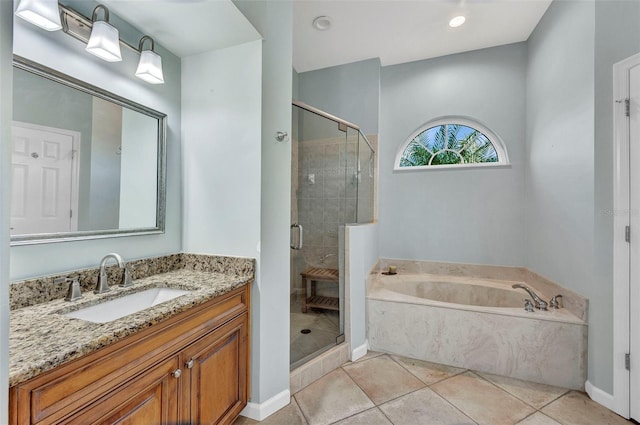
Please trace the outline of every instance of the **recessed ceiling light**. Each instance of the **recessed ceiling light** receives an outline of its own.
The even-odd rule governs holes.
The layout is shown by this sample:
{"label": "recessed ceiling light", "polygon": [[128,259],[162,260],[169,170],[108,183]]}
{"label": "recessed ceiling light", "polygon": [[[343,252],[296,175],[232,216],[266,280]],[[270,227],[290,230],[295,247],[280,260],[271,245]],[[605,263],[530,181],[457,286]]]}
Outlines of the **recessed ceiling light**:
{"label": "recessed ceiling light", "polygon": [[313,27],[317,29],[318,30],[323,31],[328,30],[331,26],[331,18],[327,16],[317,16],[313,21]]}
{"label": "recessed ceiling light", "polygon": [[463,16],[457,16],[450,20],[449,25],[450,27],[455,28],[460,26],[464,24],[466,20],[467,19]]}

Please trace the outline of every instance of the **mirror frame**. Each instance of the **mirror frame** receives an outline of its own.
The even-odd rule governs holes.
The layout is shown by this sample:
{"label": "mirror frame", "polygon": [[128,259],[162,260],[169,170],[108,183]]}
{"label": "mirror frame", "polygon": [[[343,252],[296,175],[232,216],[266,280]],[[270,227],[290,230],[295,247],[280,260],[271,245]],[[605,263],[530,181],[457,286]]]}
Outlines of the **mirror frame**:
{"label": "mirror frame", "polygon": [[157,111],[105,90],[20,56],[14,54],[12,67],[23,70],[88,94],[127,108],[143,114],[158,120],[157,145],[157,191],[156,214],[156,226],[145,228],[95,230],[89,231],[32,234],[11,236],[11,246],[74,241],[151,234],[160,234],[165,232],[166,192],[166,114]]}

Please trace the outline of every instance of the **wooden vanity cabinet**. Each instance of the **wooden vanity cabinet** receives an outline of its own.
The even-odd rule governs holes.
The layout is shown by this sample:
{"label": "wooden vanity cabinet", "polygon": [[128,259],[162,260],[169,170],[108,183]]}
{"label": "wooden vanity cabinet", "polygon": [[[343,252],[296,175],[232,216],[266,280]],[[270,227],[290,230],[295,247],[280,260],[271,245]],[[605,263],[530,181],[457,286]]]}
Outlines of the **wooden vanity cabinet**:
{"label": "wooden vanity cabinet", "polygon": [[39,424],[150,424],[183,425],[231,424],[247,403],[249,390],[249,284],[143,330],[116,343],[49,371],[10,389],[10,425]]}

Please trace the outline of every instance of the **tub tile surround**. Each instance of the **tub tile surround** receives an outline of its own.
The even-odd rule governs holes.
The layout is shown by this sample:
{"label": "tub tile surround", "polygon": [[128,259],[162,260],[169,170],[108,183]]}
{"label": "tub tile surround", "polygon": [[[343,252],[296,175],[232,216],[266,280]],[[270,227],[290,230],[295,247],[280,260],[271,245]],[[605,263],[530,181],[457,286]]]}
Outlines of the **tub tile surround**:
{"label": "tub tile surround", "polygon": [[[367,322],[370,349],[417,359],[550,385],[582,390],[586,379],[587,345],[587,325],[585,321],[587,304],[584,298],[565,289],[524,269],[515,268],[394,260],[380,260],[378,267],[373,270],[367,281]],[[575,301],[570,304],[575,314],[567,308],[552,311],[528,313],[522,308],[471,306],[435,301],[393,290],[394,283],[401,289],[406,282],[435,281],[452,281],[456,283],[475,283],[482,278],[482,284],[491,287],[500,287],[513,291],[511,285],[516,282],[524,283],[546,299],[557,293]],[[398,276],[385,276],[379,273],[391,264],[398,266]],[[522,299],[528,295],[522,291]]]}
{"label": "tub tile surround", "polygon": [[[136,332],[246,284],[254,278],[254,259],[186,254],[178,254],[164,257],[133,261],[130,264],[134,279],[133,287],[123,288],[118,285],[118,279],[110,283],[112,290],[106,294],[96,295],[91,290],[95,285],[98,272],[94,269],[74,271],[66,274],[12,283],[11,296],[17,296],[18,300],[10,300],[13,308],[10,317],[10,345],[9,385],[13,386],[50,369],[116,342]],[[63,313],[152,287],[165,287],[187,289],[189,293],[126,317],[102,324],[64,317]],[[66,292],[66,283],[63,291],[50,290],[46,287],[58,276],[74,276],[80,279],[84,290],[83,299],[72,303],[62,300]]]}

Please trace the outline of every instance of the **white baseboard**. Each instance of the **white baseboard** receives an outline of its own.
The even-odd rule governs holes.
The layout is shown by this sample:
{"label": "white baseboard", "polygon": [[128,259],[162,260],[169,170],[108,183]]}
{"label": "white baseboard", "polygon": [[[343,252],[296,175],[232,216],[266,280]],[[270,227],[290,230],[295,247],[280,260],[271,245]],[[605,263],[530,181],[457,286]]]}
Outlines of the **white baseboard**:
{"label": "white baseboard", "polygon": [[258,421],[262,421],[277,411],[286,406],[290,403],[291,397],[289,389],[279,393],[262,403],[255,403],[249,402],[239,415]]}
{"label": "white baseboard", "polygon": [[359,346],[352,350],[351,357],[351,361],[355,361],[362,357],[366,355],[368,350],[368,340],[365,340],[365,343]]}
{"label": "white baseboard", "polygon": [[592,400],[600,404],[610,410],[614,411],[614,396],[596,387],[587,380],[585,383],[585,391],[589,396]]}

